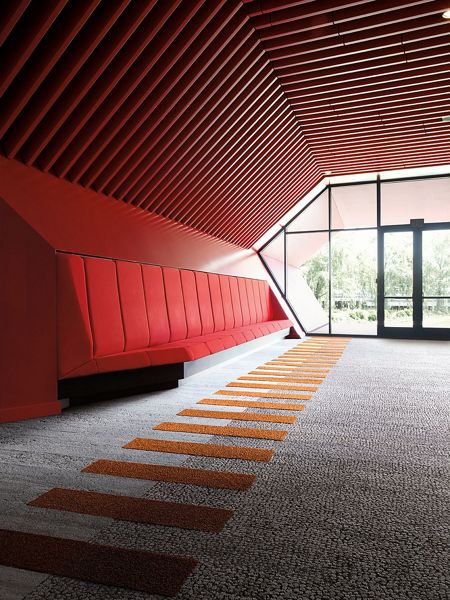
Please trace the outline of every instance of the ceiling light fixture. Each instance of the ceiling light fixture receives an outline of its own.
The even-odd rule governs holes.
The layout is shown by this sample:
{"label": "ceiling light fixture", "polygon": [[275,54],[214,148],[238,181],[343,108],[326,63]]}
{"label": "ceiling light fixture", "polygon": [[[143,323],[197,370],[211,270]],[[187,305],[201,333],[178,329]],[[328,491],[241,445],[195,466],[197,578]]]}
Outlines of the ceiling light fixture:
{"label": "ceiling light fixture", "polygon": [[441,118],[443,122],[450,122],[450,115],[448,116],[442,116]]}
{"label": "ceiling light fixture", "polygon": [[450,9],[447,10],[442,13],[442,17],[445,19],[450,19]]}

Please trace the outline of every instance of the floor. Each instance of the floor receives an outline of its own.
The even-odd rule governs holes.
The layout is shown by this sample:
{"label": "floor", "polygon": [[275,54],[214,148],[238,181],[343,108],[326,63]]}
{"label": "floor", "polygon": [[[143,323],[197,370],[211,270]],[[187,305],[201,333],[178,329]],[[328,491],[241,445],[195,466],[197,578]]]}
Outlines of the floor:
{"label": "floor", "polygon": [[[225,425],[226,421],[175,417],[180,408],[192,408],[198,400],[212,394],[223,385],[298,343],[288,339],[188,379],[179,389],[68,409],[60,416],[0,426],[0,527],[198,557],[199,565],[176,600],[450,600],[450,497],[449,474],[450,342],[439,342],[354,339],[307,405],[283,442],[214,437],[215,442],[277,449],[272,461],[264,463],[162,454],[121,449],[122,445],[136,437],[208,441],[204,435],[150,431],[160,421],[184,421]],[[27,502],[54,486],[69,487],[233,508],[236,512],[223,531],[216,534],[129,523],[26,506]],[[80,473],[81,468],[100,458],[191,465],[206,468],[255,473],[258,477],[250,490],[243,492],[135,480]],[[162,597],[0,566],[0,600],[123,600],[156,600]],[[270,424],[270,428],[285,429],[285,425]],[[233,426],[253,425],[236,421]]]}

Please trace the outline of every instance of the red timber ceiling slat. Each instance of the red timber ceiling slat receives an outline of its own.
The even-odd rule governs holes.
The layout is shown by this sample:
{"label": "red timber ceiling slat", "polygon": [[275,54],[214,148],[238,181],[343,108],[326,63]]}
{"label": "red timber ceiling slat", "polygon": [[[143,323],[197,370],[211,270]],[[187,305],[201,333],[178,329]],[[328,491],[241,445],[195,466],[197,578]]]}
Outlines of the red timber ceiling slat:
{"label": "red timber ceiling slat", "polygon": [[329,171],[338,174],[450,163],[449,129],[439,118],[449,112],[450,24],[440,17],[447,3],[434,0],[408,2],[316,0],[64,0],[4,0],[0,20],[1,60],[0,145],[2,154],[122,201],[162,215],[248,248]]}
{"label": "red timber ceiling slat", "polygon": [[300,124],[307,143],[319,167],[336,175],[445,164],[450,163],[450,138],[448,125],[442,122],[441,117],[450,114],[450,22],[442,18],[442,13],[450,7],[449,0],[384,1],[380,0],[342,1],[244,0],[245,6],[285,94]]}

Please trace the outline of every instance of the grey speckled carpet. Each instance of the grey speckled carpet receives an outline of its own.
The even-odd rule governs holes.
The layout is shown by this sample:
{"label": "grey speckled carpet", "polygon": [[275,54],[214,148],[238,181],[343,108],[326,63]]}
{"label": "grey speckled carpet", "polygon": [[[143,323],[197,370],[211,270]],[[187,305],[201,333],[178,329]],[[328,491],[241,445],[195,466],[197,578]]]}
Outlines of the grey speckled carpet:
{"label": "grey speckled carpet", "polygon": [[[2,526],[137,548],[196,556],[201,563],[176,600],[450,600],[449,519],[450,497],[449,461],[450,343],[354,339],[298,419],[283,443],[152,431],[150,427],[161,420],[224,425],[224,421],[175,417],[180,408],[192,408],[198,400],[297,342],[284,341],[194,377],[176,390],[68,410],[62,417],[7,425],[0,428],[0,458],[2,465],[0,500]],[[235,508],[235,515],[219,535],[129,523],[27,507],[25,503],[56,484],[161,499]],[[98,457],[251,472],[259,476],[250,491],[239,492],[182,485],[126,480],[78,473],[81,468]],[[0,597],[4,600],[26,598],[30,600],[157,600],[154,596],[67,579],[0,568]],[[131,438],[156,436],[164,438],[276,448],[275,456],[270,463],[166,455],[120,449]],[[253,426],[235,420],[233,426]]]}

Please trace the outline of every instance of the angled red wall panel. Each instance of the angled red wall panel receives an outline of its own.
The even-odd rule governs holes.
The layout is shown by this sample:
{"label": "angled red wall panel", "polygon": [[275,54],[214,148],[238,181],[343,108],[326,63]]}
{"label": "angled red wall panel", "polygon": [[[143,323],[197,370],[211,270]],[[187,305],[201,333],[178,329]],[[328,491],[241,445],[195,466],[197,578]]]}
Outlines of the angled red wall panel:
{"label": "angled red wall panel", "polygon": [[266,273],[254,251],[250,249],[244,249],[165,218],[109,198],[12,160],[0,157],[0,194],[54,249],[97,256],[105,256],[147,262],[156,264],[265,279]]}
{"label": "angled red wall panel", "polygon": [[57,372],[56,325],[56,260],[54,250],[2,200],[0,195],[0,387],[0,422],[43,416],[60,413],[60,406],[56,399]]}

